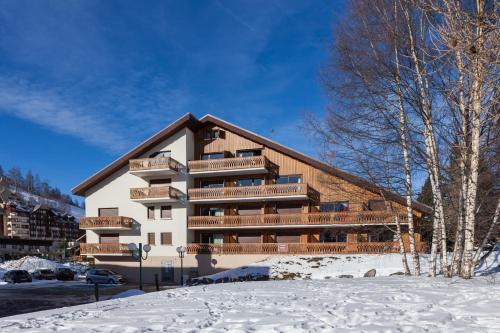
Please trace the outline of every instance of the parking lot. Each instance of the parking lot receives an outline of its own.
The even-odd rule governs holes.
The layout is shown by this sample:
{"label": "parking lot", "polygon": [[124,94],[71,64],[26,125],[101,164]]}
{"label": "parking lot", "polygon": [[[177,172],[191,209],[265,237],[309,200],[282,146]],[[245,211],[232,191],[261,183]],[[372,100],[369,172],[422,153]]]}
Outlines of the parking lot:
{"label": "parking lot", "polygon": [[[9,316],[19,314],[87,303],[95,302],[94,285],[87,284],[82,281],[59,281],[55,280],[47,281],[40,281],[34,280],[34,283],[8,284],[4,284],[0,285],[0,317]],[[102,284],[99,288],[100,301],[106,300],[119,293],[131,289],[139,289],[137,284],[112,285]],[[143,289],[147,292],[151,292],[156,290],[155,285],[145,285]]]}

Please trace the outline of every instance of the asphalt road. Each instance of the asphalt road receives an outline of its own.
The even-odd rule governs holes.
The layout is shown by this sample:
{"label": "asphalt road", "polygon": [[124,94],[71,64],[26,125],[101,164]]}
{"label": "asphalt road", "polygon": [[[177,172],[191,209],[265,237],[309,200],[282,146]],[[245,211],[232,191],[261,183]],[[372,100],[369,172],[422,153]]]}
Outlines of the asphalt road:
{"label": "asphalt road", "polygon": [[[33,284],[27,283],[11,285],[4,285],[0,287],[0,317],[10,316],[20,314],[63,307],[95,302],[94,285],[90,285],[79,281],[70,281],[66,282],[58,281],[51,281],[45,284]],[[137,284],[126,284],[124,285],[99,285],[99,297],[100,301],[111,299],[112,296],[129,289],[139,289]],[[157,291],[154,285],[145,285],[143,289],[147,292]]]}

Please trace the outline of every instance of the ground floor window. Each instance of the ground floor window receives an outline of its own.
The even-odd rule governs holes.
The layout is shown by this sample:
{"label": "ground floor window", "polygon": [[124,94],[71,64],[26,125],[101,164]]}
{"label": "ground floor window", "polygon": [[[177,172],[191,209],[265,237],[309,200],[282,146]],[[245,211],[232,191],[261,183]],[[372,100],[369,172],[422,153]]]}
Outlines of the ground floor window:
{"label": "ground floor window", "polygon": [[346,242],[347,240],[347,233],[342,231],[328,230],[326,230],[320,233],[320,242]]}

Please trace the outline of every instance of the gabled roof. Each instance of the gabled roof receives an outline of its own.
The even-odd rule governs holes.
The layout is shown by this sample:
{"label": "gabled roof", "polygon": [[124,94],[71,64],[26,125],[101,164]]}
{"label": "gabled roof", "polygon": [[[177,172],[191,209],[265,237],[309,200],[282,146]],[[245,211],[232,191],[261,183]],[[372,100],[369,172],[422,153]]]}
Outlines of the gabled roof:
{"label": "gabled roof", "polygon": [[[193,130],[198,129],[210,123],[235,133],[250,140],[258,143],[310,165],[332,175],[370,191],[379,194],[382,192],[387,199],[406,205],[406,198],[393,192],[382,189],[378,186],[360,177],[348,173],[276,142],[223,120],[212,115],[208,114],[197,120],[192,114],[188,113],[151,137],[86,180],[72,189],[73,194],[80,195],[84,195],[86,191],[118,170],[127,165],[129,160],[138,157],[182,128],[187,127]],[[414,201],[413,204],[414,209],[426,213],[432,213],[432,208],[424,204]]]}

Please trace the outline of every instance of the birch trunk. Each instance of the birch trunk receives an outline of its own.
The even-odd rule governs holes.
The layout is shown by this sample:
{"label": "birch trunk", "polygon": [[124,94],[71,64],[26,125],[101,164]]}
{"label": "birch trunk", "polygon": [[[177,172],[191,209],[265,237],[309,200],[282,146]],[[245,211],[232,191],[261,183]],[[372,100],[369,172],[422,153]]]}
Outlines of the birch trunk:
{"label": "birch trunk", "polygon": [[473,273],[473,263],[474,249],[477,184],[479,172],[479,156],[480,142],[481,120],[482,107],[481,103],[482,99],[482,93],[483,65],[480,58],[483,53],[484,45],[482,23],[484,7],[484,0],[476,0],[477,18],[476,35],[475,42],[476,54],[472,62],[473,66],[471,91],[471,108],[470,135],[471,139],[469,161],[470,159],[470,168],[467,186],[468,191],[465,203],[465,221],[463,262],[461,274],[463,278],[471,278]]}
{"label": "birch trunk", "polygon": [[[395,44],[394,49],[395,57],[396,73],[395,77],[399,104],[398,103],[399,111],[400,137],[401,145],[403,154],[405,175],[405,185],[406,207],[408,223],[408,230],[410,254],[412,256],[414,273],[416,276],[420,276],[420,262],[418,253],[416,248],[412,198],[412,188],[411,167],[409,155],[407,131],[408,131],[407,124],[407,119],[404,107],[403,98],[401,87],[400,69],[398,43],[397,44],[398,37],[394,39]],[[397,24],[398,15],[397,17],[397,4],[394,0],[394,16]]]}
{"label": "birch trunk", "polygon": [[424,125],[424,139],[426,147],[426,164],[430,178],[433,195],[434,213],[433,236],[431,250],[431,258],[429,276],[436,276],[436,265],[438,246],[439,241],[444,254],[442,257],[441,264],[442,270],[446,275],[447,267],[446,242],[446,230],[444,222],[444,213],[442,196],[440,183],[439,162],[432,119],[432,115],[430,103],[426,92],[424,80],[424,73],[421,68],[421,59],[419,59],[416,48],[417,48],[412,23],[409,12],[408,5],[404,5],[403,10],[405,17],[408,30],[408,36],[410,44],[410,56],[413,62],[417,84],[417,89],[422,105],[421,115]]}
{"label": "birch trunk", "polygon": [[461,51],[458,48],[455,54],[457,70],[459,75],[458,80],[459,90],[459,105],[461,124],[461,137],[459,143],[460,152],[459,161],[459,166],[461,185],[458,208],[457,223],[457,228],[455,238],[451,276],[459,274],[463,257],[464,245],[464,215],[465,199],[468,195],[468,190],[466,172],[467,172],[466,163],[468,156],[468,151],[469,143],[468,136],[469,118],[464,93],[464,69]]}

